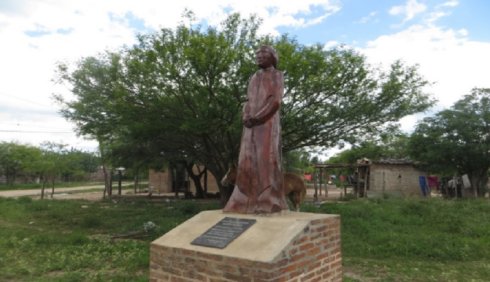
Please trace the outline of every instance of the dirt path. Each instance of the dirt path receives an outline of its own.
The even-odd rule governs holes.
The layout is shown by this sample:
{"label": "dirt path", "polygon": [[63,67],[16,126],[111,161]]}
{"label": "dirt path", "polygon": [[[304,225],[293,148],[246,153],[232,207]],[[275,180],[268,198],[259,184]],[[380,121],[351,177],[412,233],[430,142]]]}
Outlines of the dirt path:
{"label": "dirt path", "polygon": [[[69,187],[55,188],[53,197],[51,197],[51,188],[45,188],[45,198],[62,199],[76,199],[89,200],[93,201],[96,200],[100,200],[103,198],[104,184],[94,185],[74,187]],[[41,193],[41,187],[36,189],[22,190],[14,190],[0,191],[0,197],[10,197],[15,198],[19,197],[26,196],[30,197],[34,199],[40,199]],[[133,188],[127,188],[128,186],[132,186],[134,182],[122,182],[122,195],[133,194],[134,196],[134,192]],[[118,189],[117,185],[113,185],[113,195],[118,195]],[[141,184],[145,184],[147,182],[141,182]],[[141,195],[146,195],[146,193],[142,193]]]}
{"label": "dirt path", "polygon": [[[10,197],[33,196],[40,196],[41,194],[41,190],[42,189],[38,188],[37,189],[21,190],[14,190],[0,191],[0,197]],[[83,192],[89,190],[99,189],[102,193],[105,186],[101,185],[93,185],[91,186],[85,186],[65,188],[55,188],[55,194],[64,193],[74,193]],[[51,188],[47,188],[46,187],[45,192],[46,195],[51,193]]]}
{"label": "dirt path", "polygon": [[[53,195],[53,199],[72,199],[97,200],[102,199],[104,187],[103,185],[93,185],[89,186],[85,186],[65,188],[55,188],[55,194]],[[14,190],[0,191],[0,197],[17,197],[28,196],[39,200],[41,193],[41,188],[37,189],[21,190]],[[328,197],[325,193],[325,189],[318,191],[318,202],[331,201],[337,201],[341,196],[342,190],[329,185],[328,190]],[[308,186],[307,193],[305,201],[310,202],[314,202],[314,191],[313,187]],[[133,189],[123,189],[121,194],[125,195],[134,194]],[[45,191],[45,198],[51,198],[51,189],[47,188]],[[117,187],[113,187],[113,194],[117,196]],[[123,186],[132,184],[130,183],[123,183]],[[140,196],[147,196],[147,194],[145,193]],[[172,196],[175,194],[172,193],[167,196]]]}

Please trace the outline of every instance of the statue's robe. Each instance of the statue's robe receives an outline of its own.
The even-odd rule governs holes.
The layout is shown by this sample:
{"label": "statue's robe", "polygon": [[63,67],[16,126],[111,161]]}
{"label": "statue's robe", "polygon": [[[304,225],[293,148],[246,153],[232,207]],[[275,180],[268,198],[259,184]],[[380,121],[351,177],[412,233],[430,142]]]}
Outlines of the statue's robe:
{"label": "statue's robe", "polygon": [[241,141],[237,177],[234,191],[224,209],[225,212],[252,213],[269,213],[278,212],[284,209],[288,209],[283,189],[283,176],[281,166],[281,140],[280,107],[284,89],[282,72],[272,67],[258,71],[251,77],[248,87],[247,96],[248,100],[244,106],[242,119],[244,123],[251,118],[255,121],[251,128],[244,126]]}

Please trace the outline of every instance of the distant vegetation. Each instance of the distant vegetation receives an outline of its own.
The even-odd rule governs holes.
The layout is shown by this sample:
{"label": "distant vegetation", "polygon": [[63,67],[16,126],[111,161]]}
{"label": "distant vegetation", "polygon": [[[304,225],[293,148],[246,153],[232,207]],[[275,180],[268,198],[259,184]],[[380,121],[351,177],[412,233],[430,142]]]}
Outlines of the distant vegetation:
{"label": "distant vegetation", "polygon": [[56,182],[85,182],[90,180],[90,175],[98,170],[100,163],[100,159],[95,153],[87,152],[72,148],[68,148],[64,145],[52,143],[45,143],[38,147],[20,144],[13,142],[0,142],[0,189],[11,189],[14,187],[38,187],[42,185],[47,185],[52,186]]}

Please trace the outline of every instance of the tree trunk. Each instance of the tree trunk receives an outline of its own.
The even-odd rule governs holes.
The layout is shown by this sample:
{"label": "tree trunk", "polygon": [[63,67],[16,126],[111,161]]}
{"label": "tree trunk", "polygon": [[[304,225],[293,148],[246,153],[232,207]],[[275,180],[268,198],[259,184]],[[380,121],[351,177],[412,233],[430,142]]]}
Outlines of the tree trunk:
{"label": "tree trunk", "polygon": [[224,207],[228,201],[232,194],[234,189],[234,185],[228,186],[223,186],[221,183],[222,178],[224,177],[229,168],[231,163],[238,163],[234,160],[230,161],[225,160],[225,161],[219,164],[214,163],[206,167],[209,172],[213,175],[216,180],[219,189],[220,203],[222,207]]}
{"label": "tree trunk", "polygon": [[41,199],[44,199],[45,188],[46,182],[44,178],[42,181],[41,197]]}
{"label": "tree trunk", "polygon": [[186,169],[188,173],[188,174],[193,181],[196,189],[196,198],[203,199],[205,196],[205,192],[202,186],[201,181],[201,177],[202,177],[204,173],[202,171],[201,173],[198,167],[198,174],[194,174],[193,167],[194,167],[194,163],[189,163],[187,164],[186,165]]}
{"label": "tree trunk", "polygon": [[487,190],[487,183],[488,179],[487,170],[489,169],[480,169],[482,170],[473,171],[470,173],[468,175],[471,182],[471,188],[472,192],[475,197],[484,197]]}
{"label": "tree trunk", "polygon": [[7,185],[9,186],[13,186],[15,184],[16,176],[17,173],[15,169],[7,169],[6,176]]}
{"label": "tree trunk", "polygon": [[104,199],[106,195],[106,193],[109,198],[112,196],[112,185],[111,176],[107,169],[106,165],[103,165],[102,168],[103,168],[104,180],[104,193],[103,197]]}
{"label": "tree trunk", "polygon": [[53,198],[54,194],[54,189],[55,181],[55,177],[53,177],[52,180],[51,184],[52,184],[51,198]]}
{"label": "tree trunk", "polygon": [[224,207],[230,198],[233,192],[234,188],[234,186],[233,185],[223,186],[221,185],[220,181],[216,180],[218,181],[218,185],[220,192],[220,203],[222,207]]}
{"label": "tree trunk", "polygon": [[204,192],[205,198],[208,192],[208,172],[207,167],[205,167],[204,172]]}
{"label": "tree trunk", "polygon": [[135,173],[134,180],[134,193],[136,196],[138,189],[139,191],[139,168],[135,168],[134,173]]}

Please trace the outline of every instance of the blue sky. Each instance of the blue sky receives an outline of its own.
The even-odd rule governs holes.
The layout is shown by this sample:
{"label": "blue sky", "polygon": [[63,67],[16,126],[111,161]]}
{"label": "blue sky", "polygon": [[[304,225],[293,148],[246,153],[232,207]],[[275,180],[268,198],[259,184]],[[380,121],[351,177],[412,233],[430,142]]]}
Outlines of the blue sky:
{"label": "blue sky", "polygon": [[421,117],[450,106],[474,87],[490,87],[488,72],[490,61],[490,20],[487,15],[490,10],[490,2],[483,0],[464,1],[452,0],[299,0],[264,0],[191,0],[169,1],[145,0],[2,0],[0,4],[0,73],[0,141],[15,141],[36,145],[43,141],[50,141],[67,144],[81,149],[94,150],[97,143],[75,136],[73,126],[58,114],[59,108],[50,97],[55,93],[70,97],[69,89],[54,82],[55,72],[55,63],[60,61],[73,64],[82,57],[133,44],[137,33],[148,33],[163,27],[174,27],[180,22],[183,9],[193,10],[198,20],[205,24],[216,25],[232,12],[239,12],[244,16],[254,13],[264,20],[260,32],[276,35],[287,33],[303,44],[320,44],[328,48],[341,44],[354,48],[366,57],[371,65],[386,68],[397,58],[409,65],[417,64],[421,74],[434,84],[424,90],[439,100],[429,112],[408,117],[400,121],[404,130],[410,132]]}
{"label": "blue sky", "polygon": [[329,40],[341,41],[346,44],[362,47],[367,41],[372,40],[381,35],[393,33],[408,27],[413,24],[424,24],[437,12],[448,13],[437,20],[437,26],[455,29],[466,29],[471,31],[468,35],[468,39],[490,41],[490,35],[488,29],[490,25],[490,19],[488,15],[490,4],[486,1],[468,1],[454,2],[456,6],[444,6],[444,3],[453,3],[449,1],[417,1],[425,6],[425,10],[415,14],[411,19],[404,21],[406,16],[403,12],[395,15],[389,12],[394,7],[405,4],[410,1],[371,1],[350,0],[341,2],[341,10],[327,18],[323,23],[302,28],[288,27],[278,27],[279,32],[295,35],[300,42],[307,44],[322,43]]}

